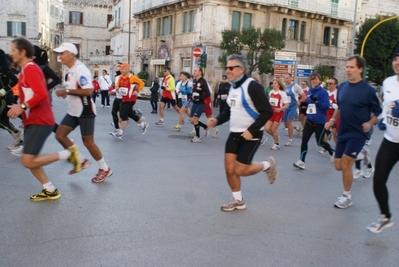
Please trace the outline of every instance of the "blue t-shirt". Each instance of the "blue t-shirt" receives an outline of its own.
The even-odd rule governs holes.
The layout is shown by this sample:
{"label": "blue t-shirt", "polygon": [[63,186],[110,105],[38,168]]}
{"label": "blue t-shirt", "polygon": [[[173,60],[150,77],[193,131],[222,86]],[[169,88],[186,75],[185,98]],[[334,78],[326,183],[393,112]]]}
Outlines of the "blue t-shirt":
{"label": "blue t-shirt", "polygon": [[[308,114],[306,115],[308,120],[314,123],[319,124],[324,124],[326,123],[326,119],[327,117],[326,112],[329,108],[330,107],[329,96],[326,90],[324,89],[319,85],[315,87],[310,87],[310,89],[308,92],[307,104],[315,104],[316,109],[316,113],[314,114]],[[317,103],[316,103],[310,98],[312,97],[316,97],[317,99]]]}
{"label": "blue t-shirt", "polygon": [[369,121],[372,114],[376,116],[380,115],[382,111],[375,89],[363,80],[357,83],[351,83],[347,81],[343,83],[338,87],[337,96],[337,103],[339,107],[340,115],[340,121],[338,133],[338,138],[364,138],[368,139],[371,133],[365,133],[363,130],[362,124]]}

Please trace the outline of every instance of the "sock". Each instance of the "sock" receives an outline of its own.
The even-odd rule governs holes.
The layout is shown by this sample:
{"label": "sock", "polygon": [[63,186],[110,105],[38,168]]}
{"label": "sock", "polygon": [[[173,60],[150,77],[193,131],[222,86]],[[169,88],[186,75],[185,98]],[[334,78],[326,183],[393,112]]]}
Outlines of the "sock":
{"label": "sock", "polygon": [[233,198],[237,200],[242,201],[242,196],[241,191],[237,191],[239,192],[232,192],[233,196]]}
{"label": "sock", "polygon": [[100,169],[107,171],[109,168],[106,163],[104,159],[105,158],[102,158],[96,162],[98,163]]}
{"label": "sock", "polygon": [[293,140],[292,139],[288,139],[288,142],[293,142]]}
{"label": "sock", "polygon": [[199,139],[200,135],[200,130],[199,126],[200,128],[199,124],[198,124],[194,125],[194,126],[196,134],[196,135]]}
{"label": "sock", "polygon": [[143,128],[145,124],[143,123],[145,122],[142,122],[138,124],[141,126],[139,127]]}
{"label": "sock", "polygon": [[121,135],[123,134],[123,130],[121,129],[118,130]]}
{"label": "sock", "polygon": [[200,121],[199,120],[198,125],[204,128],[205,129],[209,128],[206,126],[208,125],[206,125]]}
{"label": "sock", "polygon": [[367,166],[367,168],[371,169],[372,168],[372,164],[370,162]]}
{"label": "sock", "polygon": [[344,189],[343,194],[346,195],[350,200],[351,198],[351,191],[345,191]]}
{"label": "sock", "polygon": [[364,154],[361,152],[357,155],[356,160],[363,160],[364,158]]}
{"label": "sock", "polygon": [[270,162],[266,161],[264,161],[262,162],[263,166],[263,171],[266,171],[269,167],[270,169]]}
{"label": "sock", "polygon": [[360,170],[361,168],[361,160],[357,160],[356,159],[355,164],[356,169]]}
{"label": "sock", "polygon": [[51,182],[50,180],[49,182],[42,185],[44,189],[48,191],[49,192],[54,192],[55,190],[55,188]]}
{"label": "sock", "polygon": [[71,153],[69,150],[65,149],[66,150],[59,151],[58,154],[59,156],[59,160],[66,160],[70,157]]}
{"label": "sock", "polygon": [[165,120],[163,118],[159,118],[161,119],[159,120],[163,122]]}

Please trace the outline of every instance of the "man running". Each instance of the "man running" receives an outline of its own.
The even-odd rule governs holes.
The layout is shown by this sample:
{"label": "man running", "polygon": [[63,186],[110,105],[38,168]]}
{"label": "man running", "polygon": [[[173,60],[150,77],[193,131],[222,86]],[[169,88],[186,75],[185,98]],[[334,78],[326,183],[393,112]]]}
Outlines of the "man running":
{"label": "man running", "polygon": [[[83,143],[97,162],[99,166],[99,172],[92,178],[92,182],[99,183],[103,182],[106,178],[112,175],[112,170],[106,163],[100,150],[94,141],[94,133],[96,109],[91,97],[93,89],[91,72],[82,62],[76,59],[78,51],[75,45],[71,43],[62,43],[60,47],[53,50],[58,53],[61,62],[69,68],[67,80],[65,83],[66,89],[60,89],[55,92],[58,97],[66,98],[68,105],[68,112],[61,122],[56,132],[56,138],[65,148],[73,145],[72,141],[68,138],[68,134],[79,125]],[[81,164],[79,155],[76,154],[75,171],[79,173]]]}
{"label": "man running", "polygon": [[161,85],[162,93],[161,99],[159,103],[159,109],[160,119],[154,124],[159,125],[163,125],[164,123],[164,108],[167,103],[171,104],[175,111],[179,113],[180,110],[176,103],[175,84],[175,80],[171,74],[171,70],[169,67],[165,67],[163,73],[164,71],[164,78]]}

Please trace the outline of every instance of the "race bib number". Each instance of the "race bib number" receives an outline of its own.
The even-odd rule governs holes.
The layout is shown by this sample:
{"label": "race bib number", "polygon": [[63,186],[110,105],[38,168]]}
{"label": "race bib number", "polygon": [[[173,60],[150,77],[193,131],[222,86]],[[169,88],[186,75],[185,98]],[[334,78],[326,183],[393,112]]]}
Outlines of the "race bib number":
{"label": "race bib number", "polygon": [[269,101],[271,105],[271,106],[275,107],[279,106],[278,105],[279,100],[276,98],[270,98]]}
{"label": "race bib number", "polygon": [[192,94],[193,96],[194,101],[199,101],[199,99],[195,99],[196,96],[199,96],[199,93],[195,92]]}
{"label": "race bib number", "polygon": [[221,95],[221,100],[223,100],[223,101],[227,99],[226,95]]}
{"label": "race bib number", "polygon": [[288,103],[291,103],[291,96],[287,96],[287,99]]}
{"label": "race bib number", "polygon": [[309,104],[306,112],[308,114],[316,114],[317,110],[316,111],[316,106],[313,102],[312,104]]}
{"label": "race bib number", "polygon": [[181,100],[183,101],[187,101],[187,95],[181,95]]}
{"label": "race bib number", "polygon": [[386,115],[385,119],[385,123],[388,125],[390,125],[396,128],[399,128],[399,118],[394,117],[387,115]]}
{"label": "race bib number", "polygon": [[128,88],[122,87],[119,89],[119,91],[122,96],[126,96],[128,92]]}

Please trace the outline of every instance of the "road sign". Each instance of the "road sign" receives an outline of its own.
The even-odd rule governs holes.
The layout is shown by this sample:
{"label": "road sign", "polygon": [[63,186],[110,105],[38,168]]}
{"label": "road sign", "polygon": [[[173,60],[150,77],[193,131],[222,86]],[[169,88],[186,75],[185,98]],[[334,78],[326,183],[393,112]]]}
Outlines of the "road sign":
{"label": "road sign", "polygon": [[274,60],[274,64],[278,64],[289,65],[295,65],[296,63],[296,61],[288,60],[280,60],[276,59],[278,60]]}
{"label": "road sign", "polygon": [[314,66],[306,65],[298,65],[297,74],[296,72],[298,78],[299,77],[309,77],[312,72],[313,72]]}
{"label": "road sign", "polygon": [[202,53],[202,49],[197,47],[193,49],[193,56],[197,58],[199,58],[200,57]]}

